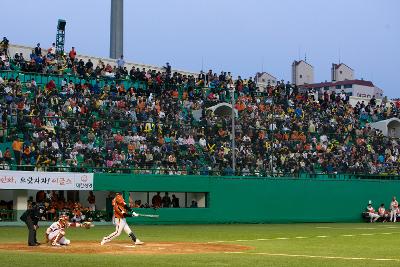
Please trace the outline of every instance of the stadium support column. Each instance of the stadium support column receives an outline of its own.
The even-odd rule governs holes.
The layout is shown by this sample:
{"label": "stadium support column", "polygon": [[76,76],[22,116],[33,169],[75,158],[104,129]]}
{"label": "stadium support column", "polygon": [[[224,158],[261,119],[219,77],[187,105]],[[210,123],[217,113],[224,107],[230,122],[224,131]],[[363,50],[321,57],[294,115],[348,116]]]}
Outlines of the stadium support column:
{"label": "stadium support column", "polygon": [[13,199],[13,210],[17,211],[16,212],[15,215],[17,220],[20,221],[20,219],[19,219],[23,212],[25,212],[27,208],[28,196],[28,190],[14,190]]}
{"label": "stadium support column", "polygon": [[116,59],[123,55],[123,0],[111,0],[111,8],[110,31],[110,58]]}

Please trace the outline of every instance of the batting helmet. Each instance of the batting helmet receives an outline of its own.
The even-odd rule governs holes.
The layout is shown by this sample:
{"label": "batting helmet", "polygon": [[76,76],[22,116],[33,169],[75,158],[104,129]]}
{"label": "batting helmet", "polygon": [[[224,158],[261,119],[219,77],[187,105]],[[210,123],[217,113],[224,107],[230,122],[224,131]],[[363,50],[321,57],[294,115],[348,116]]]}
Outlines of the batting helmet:
{"label": "batting helmet", "polygon": [[125,205],[125,203],[124,199],[122,195],[118,193],[115,197],[113,202],[118,205]]}

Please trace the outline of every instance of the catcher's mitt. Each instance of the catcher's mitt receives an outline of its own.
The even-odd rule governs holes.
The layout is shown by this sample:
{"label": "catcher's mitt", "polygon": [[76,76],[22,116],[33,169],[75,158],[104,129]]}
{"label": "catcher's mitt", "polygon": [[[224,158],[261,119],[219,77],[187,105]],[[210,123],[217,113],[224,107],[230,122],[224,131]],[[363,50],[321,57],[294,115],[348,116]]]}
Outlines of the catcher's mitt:
{"label": "catcher's mitt", "polygon": [[86,228],[84,229],[89,229],[94,226],[91,222],[83,222],[81,225],[81,227]]}

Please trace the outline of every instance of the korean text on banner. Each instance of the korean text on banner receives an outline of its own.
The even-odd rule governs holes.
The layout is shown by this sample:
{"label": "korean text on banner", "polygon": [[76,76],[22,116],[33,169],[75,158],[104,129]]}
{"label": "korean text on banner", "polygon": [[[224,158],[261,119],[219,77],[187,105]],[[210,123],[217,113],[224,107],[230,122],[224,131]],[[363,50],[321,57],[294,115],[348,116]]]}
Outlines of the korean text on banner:
{"label": "korean text on banner", "polygon": [[93,190],[93,173],[78,173],[56,172],[45,172],[23,171],[12,171],[0,170],[0,189],[23,189],[46,190]]}

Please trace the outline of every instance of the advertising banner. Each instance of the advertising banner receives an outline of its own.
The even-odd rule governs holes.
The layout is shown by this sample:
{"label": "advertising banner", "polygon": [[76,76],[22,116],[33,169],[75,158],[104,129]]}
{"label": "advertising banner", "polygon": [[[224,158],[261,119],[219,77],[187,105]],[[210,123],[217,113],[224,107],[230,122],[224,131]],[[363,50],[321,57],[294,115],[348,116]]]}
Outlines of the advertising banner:
{"label": "advertising banner", "polygon": [[46,172],[24,171],[16,171],[0,170],[0,189],[22,189],[45,190],[93,190],[93,173],[83,173],[61,172]]}

